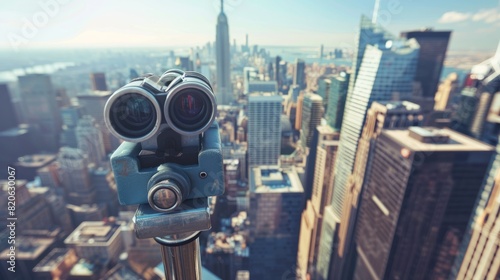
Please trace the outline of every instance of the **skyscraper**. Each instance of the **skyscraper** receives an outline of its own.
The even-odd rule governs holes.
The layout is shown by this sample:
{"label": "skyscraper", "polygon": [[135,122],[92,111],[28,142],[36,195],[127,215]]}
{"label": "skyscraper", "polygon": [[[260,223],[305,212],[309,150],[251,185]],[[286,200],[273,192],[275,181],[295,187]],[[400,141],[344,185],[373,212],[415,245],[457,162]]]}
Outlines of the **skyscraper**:
{"label": "skyscraper", "polygon": [[14,107],[7,84],[0,84],[0,132],[9,129],[14,128],[18,126],[18,122],[16,114]]}
{"label": "skyscraper", "polygon": [[349,82],[350,78],[350,73],[342,72],[337,75],[333,76],[330,80],[330,84],[328,96],[327,109],[325,116],[327,123],[333,128],[338,131],[342,130],[341,129],[345,106]]}
{"label": "skyscraper", "polygon": [[335,212],[339,219],[342,217],[342,210],[347,181],[354,167],[355,154],[367,111],[373,101],[384,101],[404,99],[411,96],[413,83],[419,51],[418,43],[413,39],[404,42],[388,40],[385,44],[376,46],[367,45],[361,66],[357,76],[352,95],[348,95],[342,125],[339,150],[335,168],[335,184],[332,204]]}
{"label": "skyscraper", "polygon": [[[323,99],[323,103],[326,113],[327,109],[330,91],[333,75],[329,74],[331,75],[324,75],[319,77],[317,81],[317,87],[316,94],[320,95]],[[299,86],[293,85],[297,88]]]}
{"label": "skyscraper", "polygon": [[282,84],[280,70],[281,57],[280,56],[276,56],[275,58],[274,73],[274,80],[276,80],[278,84],[278,88],[281,89]]}
{"label": "skyscraper", "polygon": [[78,146],[78,148],[86,154],[89,162],[97,166],[101,166],[105,159],[105,155],[104,144],[101,129],[92,116],[87,115],[80,119],[76,128],[76,135]]}
{"label": "skyscraper", "polygon": [[104,146],[106,153],[110,153],[116,149],[120,144],[119,140],[115,137],[111,135],[105,124],[104,119],[104,107],[108,99],[111,95],[111,92],[107,91],[95,91],[91,93],[79,95],[77,96],[79,104],[83,107],[85,114],[93,117],[99,126],[101,130],[104,142]]}
{"label": "skyscraper", "polygon": [[332,263],[332,269],[329,276],[334,279],[351,279],[352,275],[355,257],[355,245],[353,242],[354,228],[360,203],[360,195],[362,194],[366,171],[371,167],[371,159],[377,139],[383,129],[398,129],[422,125],[423,119],[423,115],[419,105],[407,101],[399,102],[392,101],[390,102],[373,102],[367,113],[366,119],[358,146],[353,171],[349,178],[345,196],[342,215],[338,231],[329,233],[335,236],[339,244],[332,247],[339,247],[333,254],[333,259],[330,259],[328,255],[320,255],[324,263]]}
{"label": "skyscraper", "polygon": [[223,0],[221,0],[221,11],[219,15],[217,20],[216,35],[216,64],[217,78],[216,93],[218,104],[229,105],[233,100],[232,88],[231,81],[230,54],[229,32],[228,21],[226,16],[223,10]]}
{"label": "skyscraper", "polygon": [[353,57],[353,72],[349,84],[348,96],[350,97],[353,93],[355,82],[357,78],[365,52],[366,46],[370,44],[373,45],[382,43],[383,44],[388,40],[394,39],[394,36],[385,30],[383,27],[372,22],[372,20],[367,17],[362,15],[360,23],[360,29],[357,37],[355,49]]}
{"label": "skyscraper", "polygon": [[473,232],[460,268],[457,278],[466,280],[481,279],[496,279],[500,274],[500,185],[500,173],[496,173],[495,184],[487,204],[482,213],[478,216],[474,226]]}
{"label": "skyscraper", "polygon": [[2,155],[0,158],[0,164],[12,164],[16,161],[18,157],[35,152],[34,142],[32,138],[33,134],[29,126],[24,124],[19,125],[14,107],[7,84],[0,84],[0,147],[2,147]]}
{"label": "skyscraper", "polygon": [[448,109],[452,103],[455,96],[459,90],[459,85],[458,76],[456,73],[452,73],[440,84],[436,93],[435,100],[434,110],[438,110],[442,111]]}
{"label": "skyscraper", "polygon": [[285,61],[280,61],[279,66],[279,76],[278,89],[282,94],[286,94],[289,87],[289,80],[287,75],[288,69],[288,63]]}
{"label": "skyscraper", "polygon": [[495,145],[498,143],[498,136],[500,132],[500,120],[497,116],[500,105],[499,99],[495,100],[494,98],[500,91],[500,42],[498,48],[494,56],[477,65],[473,66],[471,72],[471,80],[475,80],[477,89],[475,94],[477,98],[479,98],[474,117],[470,130],[474,136],[490,144]]}
{"label": "skyscraper", "polygon": [[282,97],[273,93],[254,93],[248,97],[248,157],[249,168],[258,165],[278,165],[281,146],[281,123],[280,119],[282,110]]}
{"label": "skyscraper", "polygon": [[378,137],[370,169],[367,174],[355,232],[357,259],[354,279],[448,279],[456,255],[471,213],[492,153],[492,147],[449,129],[440,129],[412,127],[404,130],[383,130]]}
{"label": "skyscraper", "polygon": [[[492,159],[488,174],[485,179],[479,195],[477,197],[476,203],[461,247],[453,269],[453,276],[456,276],[461,265],[469,243],[473,233],[481,223],[480,217],[482,216],[489,202],[488,201],[494,194],[493,192],[498,172],[500,168],[500,146],[498,140],[498,129],[495,136],[495,125],[497,130],[499,125],[493,123],[489,124],[485,121],[485,125],[489,127],[489,133],[484,134],[482,139],[492,143],[496,143],[496,153]],[[472,73],[474,77],[481,82],[478,87],[480,91],[486,94],[492,93],[500,91],[500,71],[498,71],[500,64],[500,43],[494,57],[487,60],[472,69]],[[488,117],[497,117],[496,111],[499,110],[493,106],[489,111]],[[469,87],[470,93],[474,98],[474,89]],[[474,113],[475,106],[469,113]],[[478,119],[477,113],[475,118]],[[466,108],[467,106],[462,106]]]}
{"label": "skyscraper", "polygon": [[295,125],[295,130],[301,130],[302,124],[302,116],[304,97],[304,93],[300,94],[299,95],[297,98],[296,113],[296,117],[294,127]]}
{"label": "skyscraper", "polygon": [[[391,40],[395,37],[380,26],[374,23],[367,17],[363,15],[360,22],[360,28],[356,42],[356,46],[353,58],[353,66],[352,73],[350,77],[348,91],[345,108],[350,111],[352,106],[351,99],[356,96],[360,96],[358,93],[354,94],[355,83],[358,77],[358,73],[360,70],[362,61],[365,56],[365,50],[368,45],[375,45],[379,44],[384,45],[387,41]],[[338,196],[336,203],[338,205],[333,205],[338,221],[341,217],[341,210],[344,190],[348,177],[352,170],[357,142],[364,119],[364,115],[370,104],[361,107],[360,112],[363,116],[361,119],[357,116],[356,121],[356,128],[354,132],[351,140],[346,139],[342,142],[353,142],[349,145],[354,145],[347,150],[339,153],[338,158],[342,160],[343,167],[336,168],[335,188],[339,188],[337,196]],[[367,56],[365,71],[373,72],[370,76],[372,78],[376,76],[377,69],[372,69],[369,71],[369,56]],[[353,105],[366,98],[360,99],[357,97],[352,102]],[[342,127],[348,124],[343,125],[347,118],[343,118]],[[373,100],[369,100],[369,104]],[[341,144],[341,151],[343,149]],[[381,57],[377,55],[376,57]]]}
{"label": "skyscraper", "polygon": [[303,148],[310,147],[311,141],[316,127],[321,124],[321,119],[323,116],[323,101],[322,97],[316,94],[308,93],[304,97],[302,108],[302,112],[301,139],[301,143]]}
{"label": "skyscraper", "polygon": [[401,37],[408,39],[414,38],[420,46],[420,53],[416,71],[415,80],[419,85],[421,89],[421,95],[413,96],[418,99],[424,102],[428,103],[432,106],[425,104],[420,104],[425,112],[433,109],[434,99],[438,86],[440,80],[443,63],[445,58],[449,40],[451,35],[451,31],[434,31],[431,29],[423,29],[425,30],[410,31],[401,33]]}
{"label": "skyscraper", "polygon": [[106,80],[105,73],[99,72],[93,72],[95,73],[91,73],[90,76],[92,86],[92,90],[97,91],[107,91],[107,85]]}
{"label": "skyscraper", "polygon": [[26,119],[29,124],[34,126],[35,131],[34,136],[37,140],[38,145],[40,150],[44,150],[53,152],[57,151],[59,144],[59,136],[62,124],[56,97],[56,92],[53,86],[49,75],[43,74],[30,74],[18,77],[18,81],[21,95],[25,110]]}
{"label": "skyscraper", "polygon": [[75,148],[79,147],[78,146],[76,132],[76,128],[78,124],[79,119],[83,116],[83,108],[80,106],[72,106],[66,107],[61,108],[62,124],[63,124],[62,128],[61,137],[61,146],[65,146]]}
{"label": "skyscraper", "polygon": [[307,201],[306,209],[302,213],[298,255],[297,256],[297,266],[302,280],[306,278],[307,273],[314,277],[314,271],[319,249],[319,244],[324,210],[325,206],[331,203],[331,199],[333,188],[333,171],[336,153],[338,148],[339,133],[335,131],[327,125],[323,125],[316,128],[317,132],[317,144],[314,158],[315,162],[312,175],[307,174],[307,177],[312,176],[313,180],[311,199]]}
{"label": "skyscraper", "polygon": [[96,203],[95,202],[96,191],[90,180],[87,158],[81,150],[67,147],[61,147],[58,157],[58,162],[60,167],[59,172],[61,182],[64,187],[67,201],[70,204],[79,205]]}
{"label": "skyscraper", "polygon": [[243,93],[246,94],[249,92],[249,84],[250,82],[258,79],[258,71],[256,68],[252,67],[244,67],[243,70]]}
{"label": "skyscraper", "polygon": [[304,195],[301,183],[296,171],[293,167],[289,169],[280,169],[276,167],[262,166],[251,168],[249,177],[250,195],[250,208],[249,215],[251,227],[249,232],[252,239],[250,245],[250,274],[253,279],[281,279],[286,276],[295,274],[295,270],[300,222],[300,217],[304,200]]}
{"label": "skyscraper", "polygon": [[305,89],[306,87],[305,65],[305,61],[301,59],[297,59],[295,64],[294,71],[293,80],[293,84],[299,85],[301,89]]}

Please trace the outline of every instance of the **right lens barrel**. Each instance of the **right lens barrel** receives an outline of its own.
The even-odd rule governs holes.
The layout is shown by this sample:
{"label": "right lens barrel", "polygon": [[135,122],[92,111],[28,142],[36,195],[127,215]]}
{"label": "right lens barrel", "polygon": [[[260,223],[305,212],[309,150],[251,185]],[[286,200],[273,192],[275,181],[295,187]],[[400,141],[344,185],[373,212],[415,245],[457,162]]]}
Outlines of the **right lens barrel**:
{"label": "right lens barrel", "polygon": [[202,133],[209,128],[215,119],[216,111],[216,103],[214,94],[210,86],[205,79],[195,76],[187,76],[183,81],[170,90],[167,94],[167,98],[164,107],[165,118],[172,129],[181,134],[186,135],[194,135]]}
{"label": "right lens barrel", "polygon": [[112,94],[105,106],[105,121],[112,134],[123,140],[133,142],[139,142],[147,139],[157,131],[161,122],[161,110],[157,101],[150,92],[136,86],[125,86]]}

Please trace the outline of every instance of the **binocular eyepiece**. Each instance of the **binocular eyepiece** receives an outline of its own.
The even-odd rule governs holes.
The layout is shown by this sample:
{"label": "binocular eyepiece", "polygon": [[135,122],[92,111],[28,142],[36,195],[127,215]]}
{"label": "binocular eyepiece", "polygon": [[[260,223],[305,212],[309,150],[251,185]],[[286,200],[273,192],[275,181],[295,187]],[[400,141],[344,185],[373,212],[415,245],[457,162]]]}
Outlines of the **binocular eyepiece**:
{"label": "binocular eyepiece", "polygon": [[203,133],[211,126],[215,119],[217,106],[214,93],[208,80],[202,75],[196,72],[173,69],[166,72],[161,76],[149,75],[135,79],[112,94],[105,106],[104,117],[106,125],[112,134],[122,140],[135,143],[145,141],[158,134],[162,124],[166,124],[170,128],[181,135],[188,136],[193,136]]}
{"label": "binocular eyepiece", "polygon": [[[173,69],[165,72],[160,76],[149,74],[131,81],[110,96],[105,106],[104,115],[106,126],[113,135],[124,141],[111,156],[111,165],[115,176],[120,204],[125,205],[139,204],[153,211],[147,215],[140,215],[141,219],[152,216],[154,212],[161,213],[180,211],[199,200],[205,205],[209,196],[221,195],[224,191],[222,151],[218,125],[216,121],[216,99],[209,81],[202,75],[196,72]],[[207,211],[204,207],[193,207],[204,213]]]}

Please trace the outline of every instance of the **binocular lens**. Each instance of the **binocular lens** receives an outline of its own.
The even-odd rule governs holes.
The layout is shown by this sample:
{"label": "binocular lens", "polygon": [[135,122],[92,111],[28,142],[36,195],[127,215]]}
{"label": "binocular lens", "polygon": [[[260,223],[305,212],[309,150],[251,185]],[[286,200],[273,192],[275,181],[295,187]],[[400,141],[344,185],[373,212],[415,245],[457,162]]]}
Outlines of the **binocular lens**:
{"label": "binocular lens", "polygon": [[112,105],[109,118],[116,132],[123,136],[130,138],[140,138],[151,132],[155,125],[157,117],[153,103],[146,97],[137,93],[131,92],[118,97]]}
{"label": "binocular lens", "polygon": [[172,102],[170,103],[168,113],[173,125],[182,131],[191,132],[202,129],[211,121],[213,108],[212,103],[205,92],[202,91],[195,88],[189,88],[180,91],[172,98]]}

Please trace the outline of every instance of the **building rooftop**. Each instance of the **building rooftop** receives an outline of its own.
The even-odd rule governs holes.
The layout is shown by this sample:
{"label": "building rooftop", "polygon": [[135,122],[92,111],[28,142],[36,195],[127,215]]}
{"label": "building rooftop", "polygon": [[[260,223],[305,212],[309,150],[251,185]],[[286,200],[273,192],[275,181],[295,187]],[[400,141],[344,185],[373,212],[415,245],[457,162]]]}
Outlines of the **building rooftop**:
{"label": "building rooftop", "polygon": [[313,93],[308,93],[304,95],[304,98],[308,98],[312,101],[321,102],[323,101],[323,99],[320,95]]}
{"label": "building rooftop", "polygon": [[29,155],[18,158],[18,163],[17,161],[16,165],[26,167],[40,168],[56,160],[56,155],[54,154],[35,154],[33,155]]}
{"label": "building rooftop", "polygon": [[84,221],[65,239],[64,243],[68,244],[87,245],[92,246],[105,245],[112,240],[115,236],[119,234],[122,222],[115,222],[93,221]]}
{"label": "building rooftop", "polygon": [[303,187],[299,178],[296,170],[292,167],[284,168],[280,168],[276,166],[259,166],[251,169],[250,180],[250,188],[253,192],[258,193],[272,193],[295,192],[304,192]]}
{"label": "building rooftop", "polygon": [[137,274],[132,268],[127,265],[123,264],[118,264],[107,272],[106,275],[104,275],[102,279],[113,280],[127,280],[138,279],[142,279],[145,278],[140,276],[142,275]]}
{"label": "building rooftop", "polygon": [[81,94],[77,95],[77,98],[83,98],[87,99],[98,98],[106,97],[106,98],[110,96],[111,95],[111,91],[101,91],[95,90],[90,93],[86,94]]}
{"label": "building rooftop", "polygon": [[384,107],[388,111],[420,111],[420,105],[407,101],[378,101],[372,103],[372,107],[380,107],[380,106]]}
{"label": "building rooftop", "polygon": [[96,270],[97,269],[95,265],[84,259],[80,259],[78,263],[74,265],[70,272],[71,277],[72,276],[88,276],[97,275]]}
{"label": "building rooftop", "polygon": [[236,280],[249,280],[250,278],[250,272],[247,270],[239,270],[238,272],[237,270]]}
{"label": "building rooftop", "polygon": [[23,125],[19,125],[21,126],[11,128],[1,131],[0,132],[0,136],[3,137],[14,137],[16,136],[25,134],[29,132],[28,128],[30,127]]}
{"label": "building rooftop", "polygon": [[[384,130],[381,132],[412,151],[489,151],[493,150],[493,147],[484,143],[462,134],[447,128],[441,129],[430,127],[420,128],[422,127],[410,127],[409,129],[399,130]],[[444,138],[448,138],[448,141],[444,141]]]}
{"label": "building rooftop", "polygon": [[[206,280],[222,280],[203,266],[201,268],[201,279]],[[155,268],[154,270],[157,275],[163,279],[165,279],[164,267],[163,263],[159,263]]]}
{"label": "building rooftop", "polygon": [[279,95],[274,92],[253,92],[248,94],[249,102],[252,101],[268,101],[272,100],[275,101],[279,100],[281,102],[283,98],[283,97]]}
{"label": "building rooftop", "polygon": [[[41,255],[55,242],[55,238],[43,237],[34,237],[18,236],[16,239],[16,260],[35,260]],[[5,250],[1,252],[0,260],[8,260],[9,256],[8,255],[10,248],[6,248]]]}
{"label": "building rooftop", "polygon": [[74,254],[74,253],[73,249],[69,248],[55,248],[33,268],[34,273],[35,272],[50,272],[62,262],[65,261],[66,256],[69,254]]}

